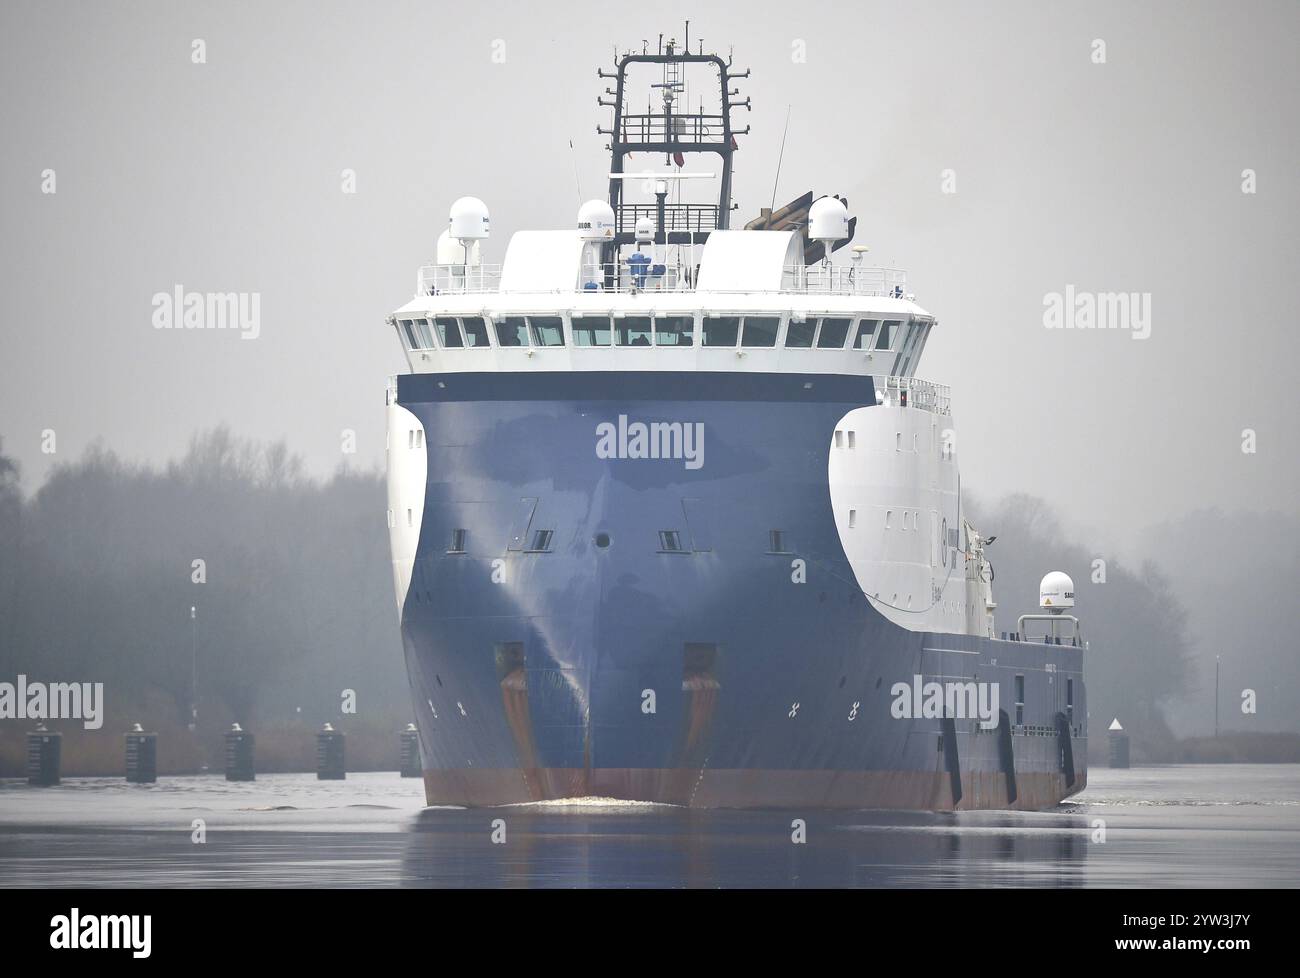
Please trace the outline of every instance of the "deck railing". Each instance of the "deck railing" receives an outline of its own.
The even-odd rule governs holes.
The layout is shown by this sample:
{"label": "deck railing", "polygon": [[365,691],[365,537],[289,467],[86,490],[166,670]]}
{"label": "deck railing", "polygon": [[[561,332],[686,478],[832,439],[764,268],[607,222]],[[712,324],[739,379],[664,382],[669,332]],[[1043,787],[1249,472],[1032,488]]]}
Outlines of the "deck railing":
{"label": "deck railing", "polygon": [[719,209],[717,204],[683,203],[666,204],[663,213],[663,227],[659,227],[659,212],[657,203],[631,203],[620,205],[616,213],[616,231],[633,233],[638,219],[647,218],[656,223],[656,230],[668,233],[705,234],[717,229]]}
{"label": "deck railing", "polygon": [[[722,115],[696,113],[671,117],[671,141],[691,143],[723,143],[725,129]],[[621,116],[621,140],[626,143],[639,144],[657,144],[670,141],[670,126],[664,114],[633,114]]]}
{"label": "deck railing", "polygon": [[908,295],[906,271],[899,269],[875,266],[862,266],[855,261],[845,265],[804,265],[788,267],[786,271],[791,281],[790,290],[798,292],[850,295],[893,296],[901,298]]}
{"label": "deck railing", "polygon": [[911,376],[891,376],[875,379],[878,393],[882,398],[881,403],[888,406],[898,406],[913,407],[943,415],[950,414],[950,388]]}
{"label": "deck railing", "polygon": [[[852,265],[789,266],[784,269],[780,289],[752,289],[732,291],[806,294],[911,297],[908,291],[906,272],[901,269]],[[554,292],[590,291],[635,293],[645,291],[694,291],[695,269],[652,259],[642,262],[625,259],[619,262],[584,266],[572,288]],[[425,265],[417,273],[417,296],[449,293],[501,293],[502,265]]]}

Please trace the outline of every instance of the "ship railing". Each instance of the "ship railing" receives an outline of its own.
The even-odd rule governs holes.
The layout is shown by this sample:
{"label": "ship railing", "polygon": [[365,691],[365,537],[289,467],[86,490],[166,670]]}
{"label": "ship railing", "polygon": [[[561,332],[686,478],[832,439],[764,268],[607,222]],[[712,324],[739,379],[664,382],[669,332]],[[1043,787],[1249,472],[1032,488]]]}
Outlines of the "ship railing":
{"label": "ship railing", "polygon": [[642,203],[621,204],[617,210],[617,220],[616,231],[621,232],[634,232],[637,220],[647,218],[654,222],[657,231],[671,233],[704,234],[717,229],[719,210],[718,204],[682,203],[665,204],[663,212],[663,227],[659,227],[659,212],[657,203]]}
{"label": "ship railing", "polygon": [[902,269],[874,266],[863,266],[856,262],[850,264],[830,265],[821,264],[786,266],[785,277],[791,291],[815,294],[855,295],[909,297],[906,272]]}
{"label": "ship railing", "polygon": [[500,288],[502,266],[498,264],[425,265],[419,268],[417,275],[417,295],[433,295],[445,293],[462,293],[497,292]]}
{"label": "ship railing", "polygon": [[[893,268],[850,266],[795,265],[784,268],[780,288],[766,291],[807,295],[886,296],[910,299],[905,271]],[[647,291],[695,291],[694,268],[656,259],[653,253],[649,254],[636,253],[617,262],[583,265],[574,288],[581,291],[622,292],[633,293]],[[463,293],[495,293],[501,291],[502,268],[500,264],[423,265],[417,272],[417,296]],[[765,289],[736,290],[762,293]]]}
{"label": "ship railing", "polygon": [[656,261],[650,256],[642,256],[647,260],[641,261],[634,255],[616,263],[591,263],[583,265],[580,277],[580,289],[585,292],[599,291],[633,293],[659,291],[691,291],[690,270],[675,265]]}
{"label": "ship railing", "polygon": [[878,393],[883,398],[881,403],[886,406],[918,408],[942,415],[950,415],[951,403],[950,387],[908,376],[889,376],[882,378],[874,378]]}
{"label": "ship railing", "polygon": [[669,142],[700,143],[723,143],[725,136],[724,120],[721,114],[696,113],[671,116],[667,118],[662,114],[634,114],[621,116],[621,142],[635,144],[659,144]]}

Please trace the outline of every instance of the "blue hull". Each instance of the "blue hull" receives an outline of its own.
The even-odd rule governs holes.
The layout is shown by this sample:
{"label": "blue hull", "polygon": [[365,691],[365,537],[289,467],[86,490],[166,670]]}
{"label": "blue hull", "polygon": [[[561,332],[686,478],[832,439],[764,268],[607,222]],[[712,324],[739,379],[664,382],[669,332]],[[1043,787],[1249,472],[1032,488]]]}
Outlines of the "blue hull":
{"label": "blue hull", "polygon": [[[1086,784],[1086,711],[1081,649],[909,631],[882,617],[860,592],[836,531],[827,481],[827,447],[843,414],[876,401],[871,378],[724,373],[446,374],[400,376],[397,401],[424,425],[428,476],[418,551],[402,613],[402,634],[420,734],[429,804],[489,805],[590,795],[711,807],[1039,808],[1054,804]],[[1003,710],[1014,714],[1013,676],[1025,676],[1021,724],[986,730],[975,719],[895,718],[891,688],[916,676],[998,683]],[[606,458],[597,451],[597,426],[620,418],[704,425],[703,464],[694,469],[679,458]],[[449,553],[455,530],[464,530],[464,553]],[[802,560],[807,582],[794,583]]]}

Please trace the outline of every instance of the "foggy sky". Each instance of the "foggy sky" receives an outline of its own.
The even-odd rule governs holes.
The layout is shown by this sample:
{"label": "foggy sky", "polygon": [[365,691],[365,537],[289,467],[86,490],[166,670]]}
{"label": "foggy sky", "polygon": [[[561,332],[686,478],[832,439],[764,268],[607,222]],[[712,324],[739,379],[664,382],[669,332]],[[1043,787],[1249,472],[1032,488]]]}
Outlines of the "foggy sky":
{"label": "foggy sky", "polygon": [[[1140,528],[1205,507],[1296,512],[1297,184],[1298,5],[1294,3],[918,3],[568,4],[494,3],[5,4],[0,15],[0,264],[4,296],[0,343],[0,432],[34,492],[55,460],[74,458],[97,437],[126,457],[159,461],[182,454],[192,431],[227,421],[240,436],[286,440],[319,473],[341,462],[341,429],[358,432],[357,464],[383,464],[384,380],[405,364],[384,317],[412,296],[416,265],[429,260],[453,198],[470,193],[488,201],[495,226],[483,260],[498,263],[514,229],[572,226],[580,194],[602,197],[607,169],[596,66],[610,68],[612,50],[690,31],[753,75],[736,83],[755,103],[735,166],[740,223],[769,203],[787,104],[792,108],[777,205],[806,190],[847,195],[873,259],[907,268],[918,302],[939,319],[918,375],[952,386],[964,484],[988,497],[1019,490],[1049,499],[1073,526],[1122,553]],[[150,297],[179,285],[198,291],[261,292],[261,337],[250,342],[229,331],[154,330]],[[1069,284],[1085,290],[1152,293],[1152,336],[1136,342],[1127,331],[1046,331],[1042,297]],[[1241,430],[1257,430],[1258,454],[1241,453]],[[357,171],[357,194],[340,192],[342,169]],[[191,64],[192,39],[206,41],[207,64]],[[1258,193],[1240,192],[1244,168],[1257,171]],[[40,453],[45,428],[57,432],[57,455]],[[41,172],[56,170],[57,194],[41,193]],[[1107,64],[1091,62],[1093,38],[1106,41]],[[956,171],[956,194],[940,192],[944,169]],[[807,63],[792,62],[794,40],[806,42]],[[495,39],[505,41],[505,63],[491,60]]]}

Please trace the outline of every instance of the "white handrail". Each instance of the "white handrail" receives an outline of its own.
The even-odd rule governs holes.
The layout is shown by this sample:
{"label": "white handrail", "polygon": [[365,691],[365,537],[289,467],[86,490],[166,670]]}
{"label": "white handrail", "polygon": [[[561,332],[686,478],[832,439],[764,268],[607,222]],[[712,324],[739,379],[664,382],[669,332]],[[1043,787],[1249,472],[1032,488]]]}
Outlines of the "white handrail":
{"label": "white handrail", "polygon": [[913,407],[945,415],[950,413],[951,396],[949,387],[923,380],[913,376],[902,376],[892,375],[884,378],[883,388],[879,383],[879,379],[875,378],[883,404],[890,406]]}
{"label": "white handrail", "polygon": [[[852,265],[798,265],[785,267],[778,293],[910,298],[906,272],[901,269]],[[648,262],[623,260],[616,263],[583,265],[573,291],[595,291],[629,293],[658,290],[696,291],[688,269],[648,256]],[[416,295],[501,293],[502,266],[498,264],[462,265],[423,265],[418,269]],[[757,289],[732,291],[770,291]]]}

